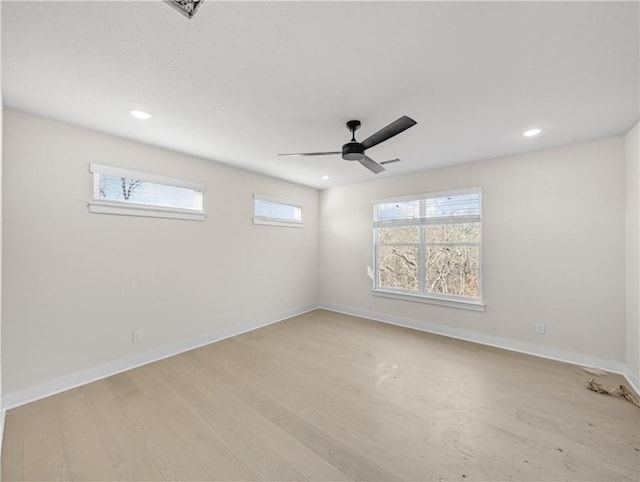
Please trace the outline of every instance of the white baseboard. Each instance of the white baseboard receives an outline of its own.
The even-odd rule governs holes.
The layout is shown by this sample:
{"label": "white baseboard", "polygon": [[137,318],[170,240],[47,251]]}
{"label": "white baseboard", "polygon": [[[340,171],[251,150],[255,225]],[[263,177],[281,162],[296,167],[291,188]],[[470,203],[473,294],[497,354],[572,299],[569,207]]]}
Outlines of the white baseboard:
{"label": "white baseboard", "polygon": [[432,323],[424,321],[418,321],[344,306],[322,303],[318,306],[322,309],[355,316],[435,334],[477,343],[535,356],[587,367],[592,367],[623,375],[636,392],[640,394],[640,383],[637,375],[634,375],[630,367],[624,362],[614,361],[591,356],[528,343],[462,329]]}
{"label": "white baseboard", "polygon": [[5,409],[10,409],[83,385],[153,362],[215,342],[235,336],[296,316],[318,309],[318,305],[307,305],[268,317],[212,333],[186,341],[168,345],[140,354],[127,357],[96,367],[61,377],[33,386],[4,394],[3,415]]}
{"label": "white baseboard", "polygon": [[634,374],[631,368],[626,364],[624,364],[624,369],[622,374],[628,381],[638,395],[640,395],[640,376]]}

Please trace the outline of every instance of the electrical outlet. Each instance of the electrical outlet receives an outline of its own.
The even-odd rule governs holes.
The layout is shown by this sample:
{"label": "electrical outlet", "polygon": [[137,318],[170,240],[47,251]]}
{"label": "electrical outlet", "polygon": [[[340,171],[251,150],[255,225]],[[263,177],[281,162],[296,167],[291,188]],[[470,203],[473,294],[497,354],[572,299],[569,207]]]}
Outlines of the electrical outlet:
{"label": "electrical outlet", "polygon": [[132,332],[132,341],[133,343],[137,343],[142,341],[142,332],[141,330],[137,330]]}
{"label": "electrical outlet", "polygon": [[545,324],[543,323],[536,323],[535,329],[537,334],[545,334]]}
{"label": "electrical outlet", "polygon": [[285,295],[284,300],[284,304],[288,304],[287,305],[290,303],[290,297],[289,295]]}

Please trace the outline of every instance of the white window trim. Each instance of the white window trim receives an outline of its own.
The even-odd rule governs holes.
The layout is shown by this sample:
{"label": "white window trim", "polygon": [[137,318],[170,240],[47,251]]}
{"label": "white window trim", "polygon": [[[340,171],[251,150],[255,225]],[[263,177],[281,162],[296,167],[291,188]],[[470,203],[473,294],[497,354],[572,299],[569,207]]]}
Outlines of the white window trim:
{"label": "white window trim", "polygon": [[93,213],[121,215],[149,217],[204,221],[206,217],[205,213],[199,211],[184,209],[154,206],[129,203],[124,203],[104,201],[93,201],[89,203],[89,211]]}
{"label": "white window trim", "polygon": [[467,299],[460,297],[453,299],[431,295],[421,295],[416,293],[401,291],[394,291],[389,289],[373,288],[371,293],[375,296],[423,303],[458,308],[475,311],[479,311],[484,312],[486,304],[475,299]]}
{"label": "white window trim", "polygon": [[464,188],[456,190],[451,190],[429,193],[418,194],[388,198],[374,200],[370,203],[373,205],[397,202],[404,202],[425,199],[437,198],[451,196],[469,194],[482,194],[482,187],[474,187],[472,188]]}
{"label": "white window trim", "polygon": [[[479,298],[468,298],[459,296],[441,295],[429,293],[421,294],[406,290],[398,290],[390,288],[380,288],[376,287],[378,277],[377,246],[375,235],[375,228],[386,227],[416,225],[424,225],[432,223],[431,219],[373,222],[374,251],[373,255],[374,271],[372,292],[374,296],[417,302],[484,312],[486,307],[483,296],[483,257],[482,240],[480,244],[479,275],[480,279]],[[443,197],[455,195],[474,194],[480,194],[480,209],[482,214],[482,187],[474,187],[439,192],[373,200],[371,204],[373,209],[379,204],[391,203]],[[470,217],[448,218],[433,218],[433,225],[445,222],[453,222],[458,223],[480,221],[483,229],[482,215]],[[481,231],[481,240],[484,238]],[[423,280],[419,280],[421,285]]]}
{"label": "white window trim", "polygon": [[301,220],[290,219],[274,218],[263,216],[253,216],[253,224],[258,225],[263,225],[284,227],[299,228],[303,228],[302,213],[302,206],[293,202],[269,196],[258,194],[254,194],[253,199],[254,203],[252,208],[255,209],[255,200],[264,201],[287,205],[298,208],[301,214]]}
{"label": "white window trim", "polygon": [[[93,199],[88,205],[91,213],[164,218],[203,221],[207,218],[205,212],[198,210],[184,209],[116,201],[108,201],[97,199]],[[187,188],[202,193],[206,190],[204,184],[137,171],[94,163],[90,163],[89,170],[91,174],[105,174],[120,177],[127,177],[149,182]]]}
{"label": "white window trim", "polygon": [[302,228],[303,226],[302,222],[296,221],[287,221],[279,219],[270,218],[262,217],[257,217],[253,216],[253,224],[258,225],[263,225],[284,227],[297,228]]}

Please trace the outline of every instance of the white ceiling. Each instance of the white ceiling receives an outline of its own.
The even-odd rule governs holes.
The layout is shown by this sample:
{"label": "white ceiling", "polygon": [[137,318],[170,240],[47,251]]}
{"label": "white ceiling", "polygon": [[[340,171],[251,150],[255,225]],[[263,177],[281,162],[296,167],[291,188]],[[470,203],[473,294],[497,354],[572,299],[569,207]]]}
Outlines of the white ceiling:
{"label": "white ceiling", "polygon": [[[639,120],[639,3],[633,2],[229,2],[206,0],[194,18],[189,20],[162,2],[2,2],[2,85],[5,105],[83,126],[218,161],[319,188],[331,187],[625,133]],[[357,137],[360,141],[402,115],[410,115],[419,125],[366,152],[373,160],[402,159],[377,175],[338,156],[282,158],[276,153],[337,150],[350,138],[344,123],[351,118],[363,121]],[[133,119],[127,111],[134,108],[150,112],[154,117],[146,122]],[[523,138],[520,133],[530,127],[542,127],[544,131],[538,138]]]}

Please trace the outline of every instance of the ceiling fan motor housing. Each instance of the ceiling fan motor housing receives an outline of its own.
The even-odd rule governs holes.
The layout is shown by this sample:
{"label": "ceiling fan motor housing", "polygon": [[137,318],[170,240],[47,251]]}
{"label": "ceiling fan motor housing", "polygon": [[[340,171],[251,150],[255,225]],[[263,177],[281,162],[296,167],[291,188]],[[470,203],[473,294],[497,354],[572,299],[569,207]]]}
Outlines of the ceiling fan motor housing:
{"label": "ceiling fan motor housing", "polygon": [[362,144],[358,142],[350,142],[342,146],[342,156],[343,160],[356,161],[360,160],[364,158],[364,148]]}

